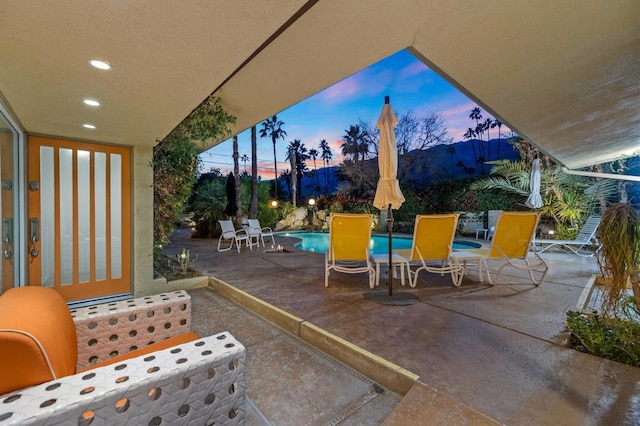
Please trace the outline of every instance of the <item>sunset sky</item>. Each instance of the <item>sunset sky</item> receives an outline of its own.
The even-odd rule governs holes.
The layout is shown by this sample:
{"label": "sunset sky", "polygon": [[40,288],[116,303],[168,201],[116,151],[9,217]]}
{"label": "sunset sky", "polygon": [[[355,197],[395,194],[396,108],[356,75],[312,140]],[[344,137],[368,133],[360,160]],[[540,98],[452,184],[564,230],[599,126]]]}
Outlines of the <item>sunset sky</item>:
{"label": "sunset sky", "polygon": [[[477,105],[431,70],[407,51],[401,51],[329,87],[285,110],[277,113],[278,119],[286,123],[281,127],[288,133],[284,140],[279,139],[276,145],[279,172],[290,168],[290,164],[285,161],[287,144],[295,139],[300,139],[308,149],[317,148],[322,139],[327,139],[333,151],[333,165],[341,164],[342,159],[340,146],[346,129],[362,120],[375,124],[382,109],[385,95],[389,94],[396,116],[410,110],[419,117],[431,112],[439,114],[446,124],[450,136],[455,141],[463,140],[463,135],[469,127],[476,125],[469,117],[470,112]],[[232,142],[228,140],[200,154],[203,164],[203,172],[218,167],[225,174],[233,169]],[[273,146],[270,138],[260,138],[258,133],[258,173],[265,180],[273,179]],[[240,158],[244,155],[251,156],[250,129],[238,135]],[[240,170],[245,171],[244,162],[240,161]],[[250,172],[250,159],[246,164],[246,170]],[[318,158],[317,163],[320,168],[323,161]],[[490,116],[483,110],[484,119]],[[312,162],[308,162],[308,167],[313,168]],[[502,131],[510,131],[503,126]]]}

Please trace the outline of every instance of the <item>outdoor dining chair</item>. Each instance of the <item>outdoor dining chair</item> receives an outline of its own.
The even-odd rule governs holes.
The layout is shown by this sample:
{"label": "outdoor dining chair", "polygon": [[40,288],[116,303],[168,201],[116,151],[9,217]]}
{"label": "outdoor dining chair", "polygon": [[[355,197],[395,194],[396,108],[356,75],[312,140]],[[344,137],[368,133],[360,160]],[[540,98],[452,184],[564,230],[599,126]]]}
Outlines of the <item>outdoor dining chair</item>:
{"label": "outdoor dining chair", "polygon": [[599,245],[595,235],[601,220],[601,216],[590,216],[586,221],[578,234],[574,240],[554,240],[534,239],[532,243],[534,248],[538,253],[542,253],[552,247],[561,246],[566,248],[578,256],[588,257],[593,256],[593,251],[584,253],[579,251],[589,246],[594,246],[597,250]]}
{"label": "outdoor dining chair", "polygon": [[329,220],[329,248],[325,255],[325,287],[328,287],[328,279],[331,270],[346,273],[367,273],[371,290],[375,287],[375,270],[369,256],[369,249],[373,219],[372,214],[360,214],[332,213]]}
{"label": "outdoor dining chair", "polygon": [[[464,273],[464,268],[452,254],[452,247],[458,220],[459,214],[437,214],[433,215],[418,215],[415,222],[412,247],[410,250],[395,250],[396,253],[406,258],[409,263],[409,282],[411,287],[415,287],[417,283],[419,272],[423,270],[430,272],[443,274],[447,273],[451,274],[452,281],[455,286],[460,286]],[[410,270],[413,265],[418,266],[414,271]]]}
{"label": "outdoor dining chair", "polygon": [[[504,269],[510,267],[527,271],[532,282],[537,286],[542,283],[548,270],[548,265],[537,253],[533,252],[533,259],[529,254],[531,244],[540,216],[539,212],[501,212],[498,218],[493,239],[489,249],[479,249],[464,251],[454,251],[453,255],[460,262],[477,261],[479,278],[482,283],[483,267],[486,272],[489,283],[493,284],[499,280]],[[499,265],[494,278],[492,277],[488,262]],[[533,272],[540,276],[537,279]]]}

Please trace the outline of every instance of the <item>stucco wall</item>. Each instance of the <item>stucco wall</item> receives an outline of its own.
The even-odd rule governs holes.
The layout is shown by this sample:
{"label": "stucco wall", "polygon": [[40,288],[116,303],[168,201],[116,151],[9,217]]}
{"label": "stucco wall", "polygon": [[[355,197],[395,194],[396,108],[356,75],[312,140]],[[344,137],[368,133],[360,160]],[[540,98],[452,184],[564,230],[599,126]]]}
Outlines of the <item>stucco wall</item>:
{"label": "stucco wall", "polygon": [[132,259],[133,263],[133,294],[138,297],[143,290],[148,295],[148,289],[150,284],[157,280],[159,285],[164,283],[164,279],[154,280],[153,263],[153,173],[150,163],[152,159],[153,147],[133,147],[133,169],[132,173],[133,181],[133,199],[132,203],[133,241]]}

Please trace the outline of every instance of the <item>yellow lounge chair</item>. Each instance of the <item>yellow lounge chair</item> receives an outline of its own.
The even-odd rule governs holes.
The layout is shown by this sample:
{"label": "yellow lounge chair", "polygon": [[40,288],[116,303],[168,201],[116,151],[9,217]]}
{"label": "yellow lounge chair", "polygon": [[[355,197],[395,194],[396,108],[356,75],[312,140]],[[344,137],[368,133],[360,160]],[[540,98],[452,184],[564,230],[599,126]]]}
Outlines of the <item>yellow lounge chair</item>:
{"label": "yellow lounge chair", "polygon": [[[509,266],[527,271],[533,283],[537,286],[542,283],[548,270],[547,264],[537,253],[533,252],[535,262],[531,261],[528,255],[531,248],[532,241],[540,216],[539,212],[501,212],[498,218],[492,243],[489,249],[481,249],[466,251],[454,252],[454,256],[461,262],[465,263],[470,260],[477,260],[479,277],[482,283],[483,267],[485,268],[489,283],[494,284],[487,261],[500,262],[495,281],[498,281],[504,268]],[[540,279],[535,279],[534,272],[540,273]]]}
{"label": "yellow lounge chair", "polygon": [[369,249],[373,217],[369,214],[338,214],[334,213],[330,215],[329,226],[329,248],[325,256],[325,287],[328,287],[328,278],[331,269],[339,272],[350,273],[368,273],[369,285],[372,290],[375,285],[375,270],[369,258]]}
{"label": "yellow lounge chair", "polygon": [[443,274],[450,272],[454,286],[459,286],[462,281],[464,268],[451,253],[459,214],[437,214],[435,215],[416,215],[412,246],[411,250],[397,250],[393,252],[406,258],[410,265],[420,266],[413,272],[409,266],[409,282],[412,288],[416,286],[419,272],[423,270],[430,272]]}

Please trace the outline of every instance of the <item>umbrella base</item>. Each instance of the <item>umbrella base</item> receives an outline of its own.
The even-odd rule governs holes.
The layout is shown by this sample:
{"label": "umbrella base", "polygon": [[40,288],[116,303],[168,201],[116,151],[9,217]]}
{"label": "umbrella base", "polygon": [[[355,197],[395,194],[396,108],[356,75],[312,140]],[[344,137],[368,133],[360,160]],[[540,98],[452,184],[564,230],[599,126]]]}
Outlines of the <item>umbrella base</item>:
{"label": "umbrella base", "polygon": [[379,304],[400,306],[411,305],[418,303],[419,299],[414,295],[410,293],[399,291],[394,291],[392,296],[389,296],[387,290],[373,290],[364,293],[364,298],[368,300]]}

